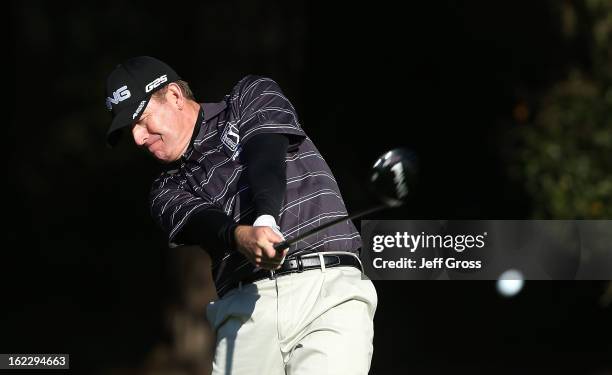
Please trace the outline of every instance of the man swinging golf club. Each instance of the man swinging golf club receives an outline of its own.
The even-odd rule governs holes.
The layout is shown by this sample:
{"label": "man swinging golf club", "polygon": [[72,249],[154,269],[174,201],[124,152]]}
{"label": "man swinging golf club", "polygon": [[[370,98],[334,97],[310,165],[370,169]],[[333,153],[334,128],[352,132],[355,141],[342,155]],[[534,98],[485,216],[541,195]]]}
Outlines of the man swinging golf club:
{"label": "man swinging golf club", "polygon": [[209,253],[212,260],[213,276],[219,299],[208,304],[207,317],[217,336],[212,374],[368,374],[373,350],[373,319],[377,304],[377,296],[372,281],[363,278],[359,257],[361,238],[350,220],[340,222],[277,252],[273,245],[347,214],[339,189],[329,167],[301,126],[294,108],[276,83],[268,78],[250,75],[239,81],[220,103],[198,103],[187,85],[170,66],[152,57],[141,56],[127,60],[112,71],[107,80],[106,104],[113,117],[106,141],[113,146],[123,131],[130,131],[135,143],[163,164],[163,172],[153,182],[150,194],[151,214],[164,231],[171,246],[197,244]]}

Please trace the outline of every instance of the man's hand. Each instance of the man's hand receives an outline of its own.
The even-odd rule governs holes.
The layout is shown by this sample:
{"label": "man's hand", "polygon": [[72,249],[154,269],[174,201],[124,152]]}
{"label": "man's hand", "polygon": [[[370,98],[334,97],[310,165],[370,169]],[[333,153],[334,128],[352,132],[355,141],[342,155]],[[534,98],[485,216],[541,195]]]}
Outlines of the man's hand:
{"label": "man's hand", "polygon": [[235,228],[234,233],[238,250],[254,265],[261,268],[271,270],[275,270],[279,268],[287,253],[288,249],[278,252],[273,248],[274,244],[282,242],[283,238],[273,231],[272,227],[262,226],[252,226],[240,225]]}

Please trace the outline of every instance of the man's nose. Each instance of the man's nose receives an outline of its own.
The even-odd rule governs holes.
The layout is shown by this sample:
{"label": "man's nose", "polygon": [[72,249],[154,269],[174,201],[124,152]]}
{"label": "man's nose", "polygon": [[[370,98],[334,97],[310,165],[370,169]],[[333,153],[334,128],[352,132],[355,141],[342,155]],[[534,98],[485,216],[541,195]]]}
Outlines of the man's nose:
{"label": "man's nose", "polygon": [[133,137],[136,144],[136,145],[140,147],[144,145],[147,139],[148,134],[146,130],[143,126],[137,125],[135,125],[132,130]]}

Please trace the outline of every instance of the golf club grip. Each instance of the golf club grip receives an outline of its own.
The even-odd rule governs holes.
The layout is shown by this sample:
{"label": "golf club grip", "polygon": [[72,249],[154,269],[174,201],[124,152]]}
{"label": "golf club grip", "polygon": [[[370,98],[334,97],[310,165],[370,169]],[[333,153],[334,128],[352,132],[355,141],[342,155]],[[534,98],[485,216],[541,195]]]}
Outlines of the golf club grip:
{"label": "golf club grip", "polygon": [[388,207],[384,204],[382,204],[377,206],[369,208],[365,210],[361,211],[349,216],[344,216],[336,219],[317,227],[310,230],[302,234],[274,245],[274,250],[279,251],[289,247],[295,243],[301,240],[319,232],[327,228],[337,224],[344,221],[349,220],[355,219],[380,210]]}

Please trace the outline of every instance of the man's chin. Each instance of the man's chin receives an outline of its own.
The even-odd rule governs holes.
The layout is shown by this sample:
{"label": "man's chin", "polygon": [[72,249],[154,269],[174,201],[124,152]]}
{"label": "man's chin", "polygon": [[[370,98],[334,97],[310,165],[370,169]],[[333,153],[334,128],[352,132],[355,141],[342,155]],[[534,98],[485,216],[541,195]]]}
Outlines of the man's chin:
{"label": "man's chin", "polygon": [[154,153],[150,155],[159,162],[163,164],[169,164],[179,159],[178,157],[171,157],[171,156],[164,153]]}
{"label": "man's chin", "polygon": [[172,161],[165,153],[157,151],[155,152],[150,152],[150,150],[147,154],[154,159],[159,162],[165,164],[169,163]]}

